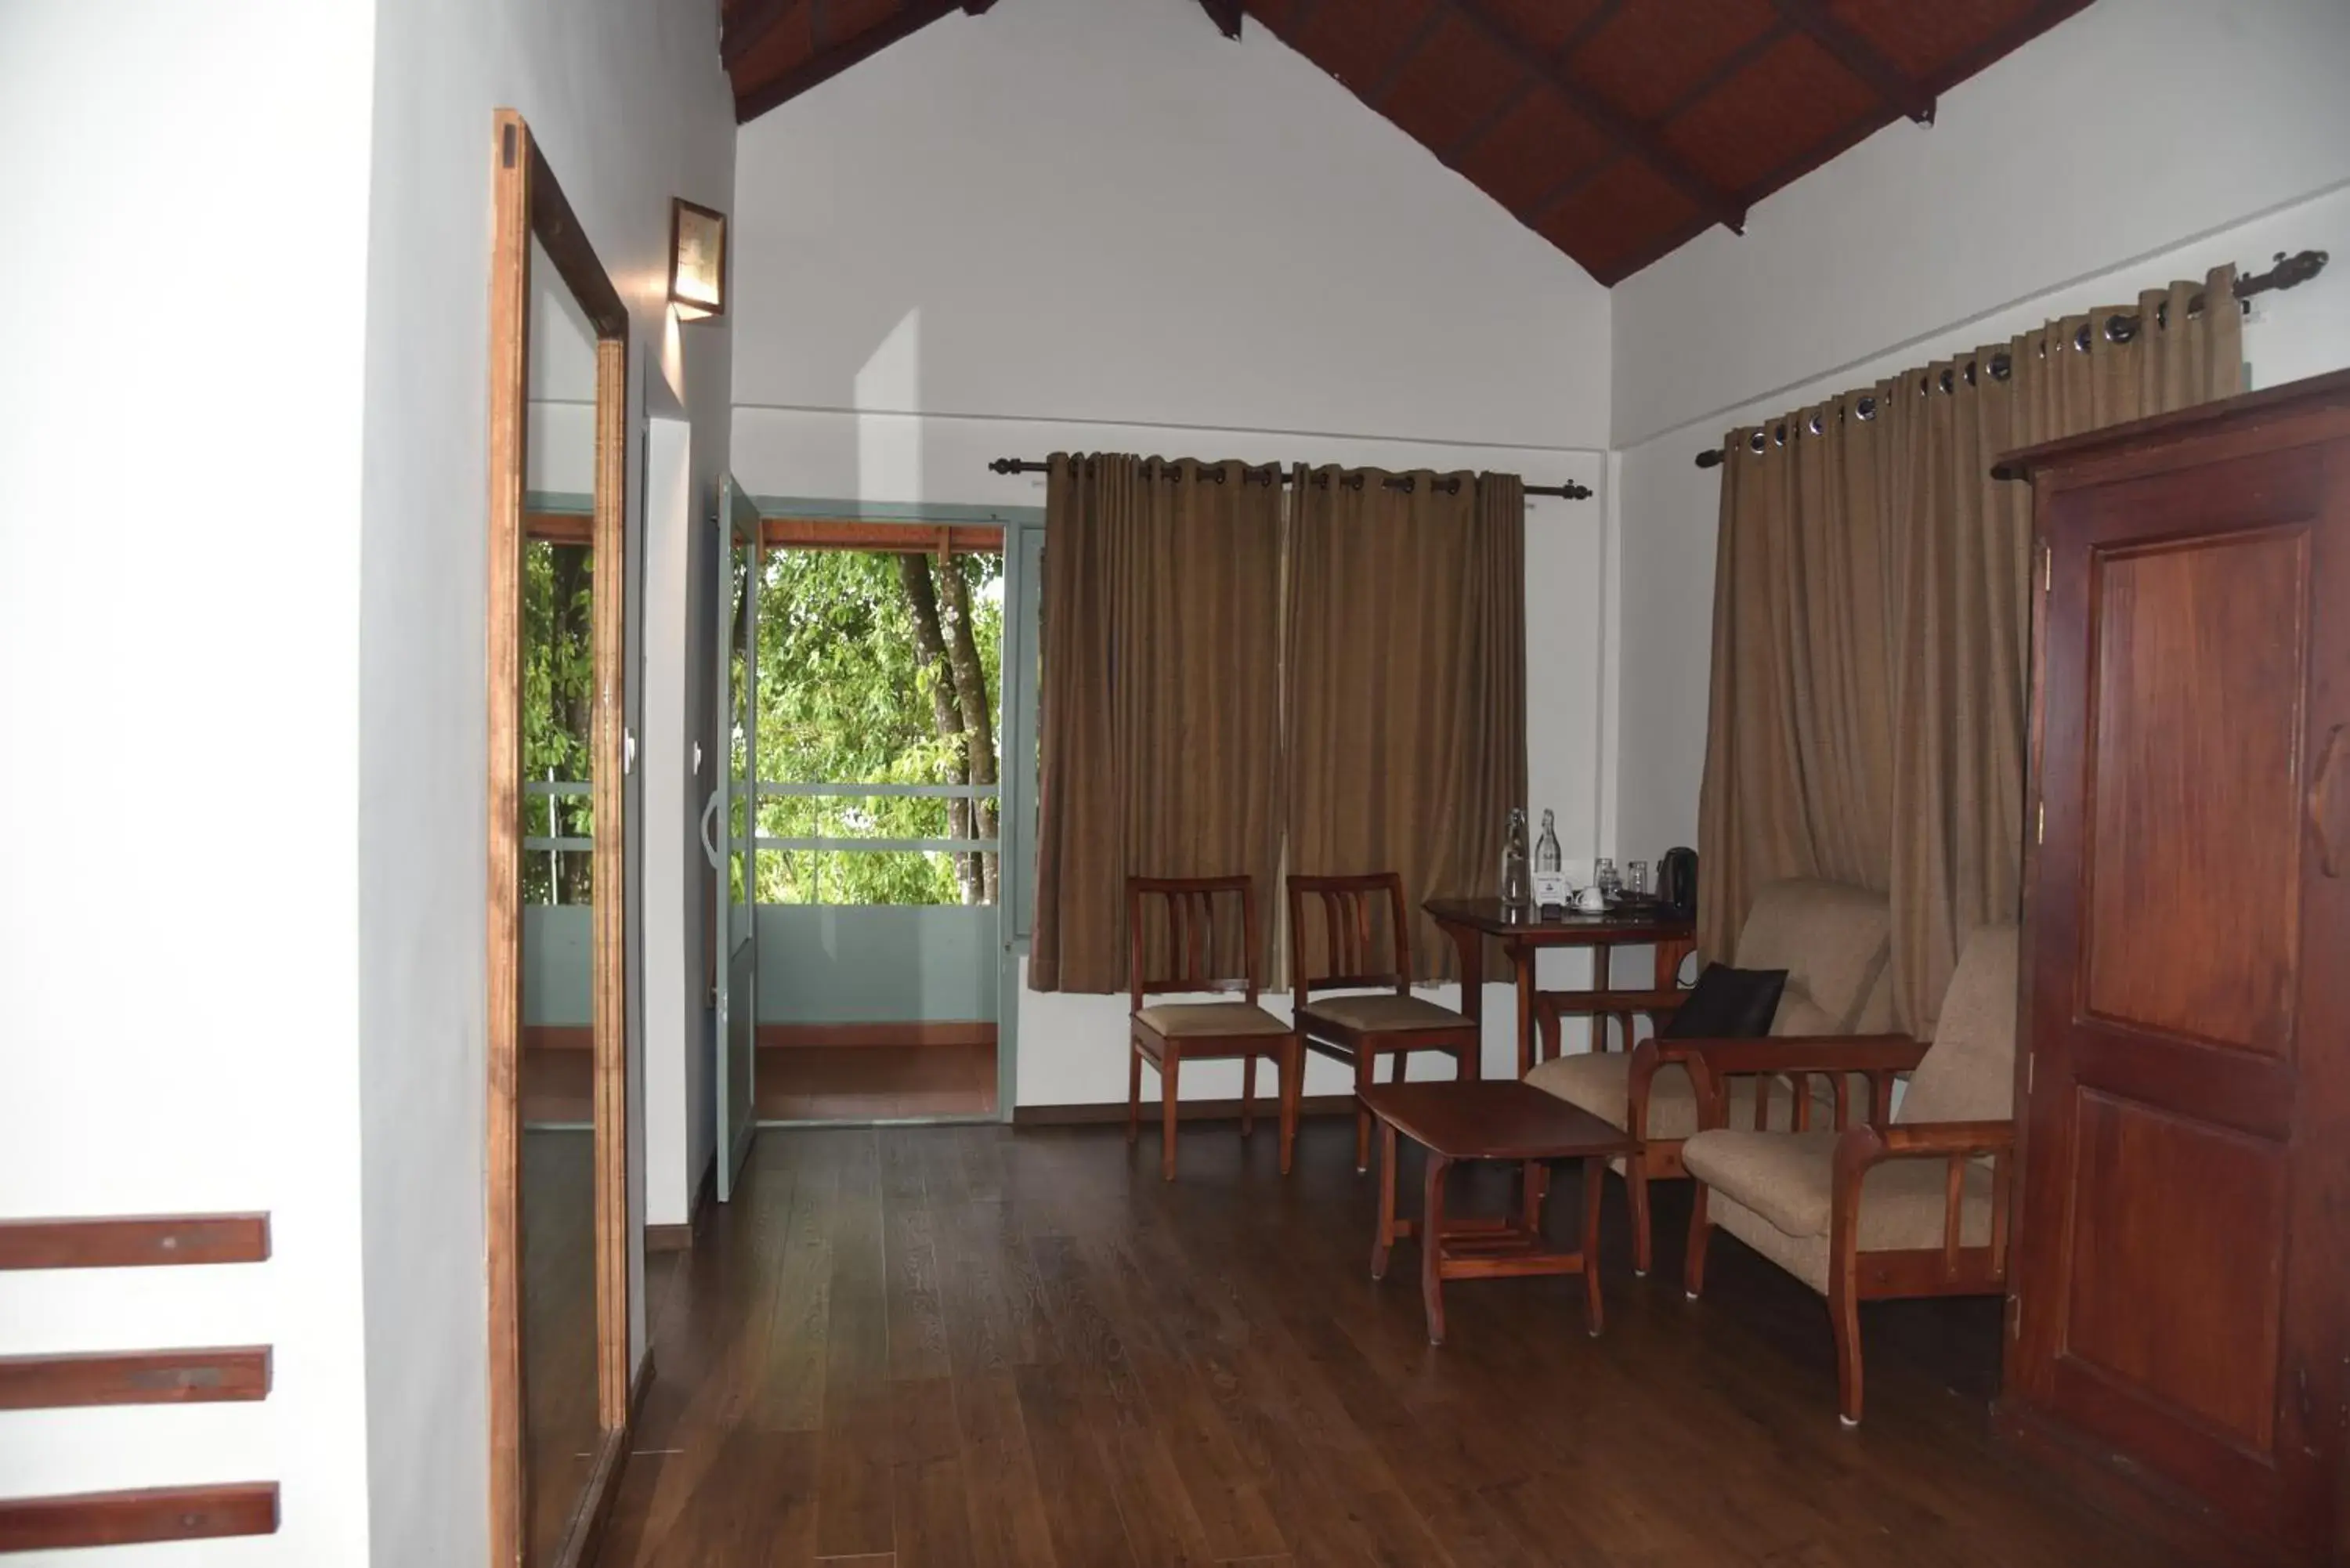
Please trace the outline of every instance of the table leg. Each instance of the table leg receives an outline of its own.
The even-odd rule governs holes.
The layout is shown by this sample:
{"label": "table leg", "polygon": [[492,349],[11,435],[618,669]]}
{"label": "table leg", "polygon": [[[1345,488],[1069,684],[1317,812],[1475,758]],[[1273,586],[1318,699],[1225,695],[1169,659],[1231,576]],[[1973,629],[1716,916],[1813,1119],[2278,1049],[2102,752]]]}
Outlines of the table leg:
{"label": "table leg", "polygon": [[[1591,989],[1596,993],[1610,990],[1610,957],[1613,945],[1603,941],[1593,944]],[[1588,1047],[1592,1052],[1605,1052],[1608,1045],[1608,1016],[1595,1011],[1591,1016]],[[1626,1050],[1630,1050],[1627,1028]]]}
{"label": "table leg", "polygon": [[1679,968],[1682,961],[1693,949],[1695,943],[1690,940],[1659,940],[1653,947],[1653,967],[1650,989],[1659,991],[1672,989],[1677,985]]}
{"label": "table leg", "polygon": [[1520,1198],[1518,1225],[1530,1236],[1539,1237],[1541,1231],[1543,1206],[1546,1198],[1549,1169],[1547,1163],[1540,1160],[1523,1161],[1520,1176]]}
{"label": "table leg", "polygon": [[1508,949],[1515,969],[1516,991],[1516,1035],[1517,1075],[1523,1080],[1532,1068],[1536,992],[1536,966],[1537,950],[1513,942]]}
{"label": "table leg", "polygon": [[1420,1231],[1422,1294],[1430,1344],[1441,1345],[1445,1334],[1441,1284],[1444,1192],[1450,1161],[1431,1149],[1427,1156],[1423,1217]]}
{"label": "table leg", "polygon": [[1370,1272],[1375,1281],[1383,1280],[1388,1270],[1392,1244],[1396,1238],[1395,1215],[1397,1151],[1397,1133],[1392,1125],[1382,1120],[1378,1125],[1380,1169],[1378,1227]]}
{"label": "table leg", "polygon": [[1607,1161],[1598,1157],[1585,1159],[1583,1176],[1583,1228],[1580,1242],[1586,1296],[1587,1333],[1596,1337],[1604,1325],[1598,1254],[1601,1199]]}
{"label": "table leg", "polygon": [[1467,926],[1440,920],[1440,927],[1453,941],[1459,961],[1461,990],[1461,1012],[1472,1023],[1482,1023],[1482,962],[1485,942],[1484,933]]}

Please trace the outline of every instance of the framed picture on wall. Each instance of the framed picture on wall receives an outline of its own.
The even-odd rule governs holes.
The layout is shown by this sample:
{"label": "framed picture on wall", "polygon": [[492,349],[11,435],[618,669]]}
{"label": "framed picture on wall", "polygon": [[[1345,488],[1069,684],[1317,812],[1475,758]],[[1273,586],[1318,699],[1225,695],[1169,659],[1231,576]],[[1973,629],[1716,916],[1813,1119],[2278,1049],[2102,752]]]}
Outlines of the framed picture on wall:
{"label": "framed picture on wall", "polygon": [[669,295],[681,319],[701,319],[724,315],[726,215],[680,198],[672,198],[672,254]]}

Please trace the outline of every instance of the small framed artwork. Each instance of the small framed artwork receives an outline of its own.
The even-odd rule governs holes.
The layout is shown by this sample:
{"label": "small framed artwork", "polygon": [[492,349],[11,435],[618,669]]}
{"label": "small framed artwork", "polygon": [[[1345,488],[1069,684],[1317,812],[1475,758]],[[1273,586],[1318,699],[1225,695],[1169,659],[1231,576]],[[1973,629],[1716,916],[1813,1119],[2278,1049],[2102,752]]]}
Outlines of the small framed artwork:
{"label": "small framed artwork", "polygon": [[681,320],[702,319],[723,315],[726,272],[726,215],[680,198],[672,198],[672,251],[669,296]]}

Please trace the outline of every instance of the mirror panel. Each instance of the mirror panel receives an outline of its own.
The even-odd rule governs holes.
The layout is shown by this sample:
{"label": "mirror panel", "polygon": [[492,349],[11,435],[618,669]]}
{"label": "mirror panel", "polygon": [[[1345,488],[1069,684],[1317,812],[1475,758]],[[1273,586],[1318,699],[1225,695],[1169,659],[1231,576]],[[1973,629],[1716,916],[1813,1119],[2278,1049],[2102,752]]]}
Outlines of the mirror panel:
{"label": "mirror panel", "polygon": [[524,1461],[529,1499],[523,1560],[533,1568],[555,1563],[594,1466],[601,1437],[597,1332],[594,916],[596,903],[593,717],[596,691],[594,622],[598,585],[593,535],[597,361],[595,332],[543,246],[531,241],[522,591],[522,1139],[520,1174]]}

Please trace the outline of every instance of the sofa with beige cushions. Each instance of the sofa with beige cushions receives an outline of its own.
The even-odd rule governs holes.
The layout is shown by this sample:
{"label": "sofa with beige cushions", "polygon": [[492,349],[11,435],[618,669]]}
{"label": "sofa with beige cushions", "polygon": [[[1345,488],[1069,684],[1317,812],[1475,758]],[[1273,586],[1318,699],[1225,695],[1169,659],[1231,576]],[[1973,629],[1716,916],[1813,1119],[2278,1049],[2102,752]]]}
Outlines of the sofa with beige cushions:
{"label": "sofa with beige cushions", "polygon": [[[1879,1034],[1890,1025],[1889,913],[1884,895],[1823,880],[1790,878],[1762,888],[1742,927],[1732,962],[1740,969],[1784,970],[1788,975],[1770,1031],[1773,1037],[1812,1039]],[[1627,1053],[1602,1051],[1556,1056],[1532,1068],[1525,1080],[1640,1137],[1641,1151],[1622,1162],[1631,1211],[1636,1269],[1646,1274],[1652,1261],[1648,1182],[1683,1177],[1680,1143],[1698,1128],[1697,1102],[1688,1073],[1645,1045]],[[1845,1094],[1842,1081],[1825,1076],[1778,1080],[1744,1076],[1730,1084],[1728,1112],[1731,1125],[1755,1127],[1758,1105],[1767,1123],[1807,1128],[1817,1116],[1835,1116]],[[1602,993],[1589,1000],[1595,1012],[1648,1014],[1661,1030],[1686,992]]]}

